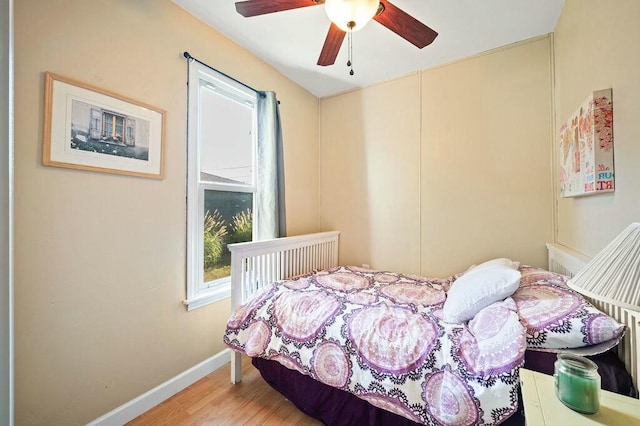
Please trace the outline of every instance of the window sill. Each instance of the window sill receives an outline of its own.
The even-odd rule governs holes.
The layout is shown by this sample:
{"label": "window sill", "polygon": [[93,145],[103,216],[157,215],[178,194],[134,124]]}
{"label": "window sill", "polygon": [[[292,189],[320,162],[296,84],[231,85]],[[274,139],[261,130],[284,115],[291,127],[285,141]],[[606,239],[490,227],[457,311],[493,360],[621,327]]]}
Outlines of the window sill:
{"label": "window sill", "polygon": [[230,281],[212,288],[200,290],[196,295],[183,301],[183,304],[186,305],[188,311],[190,311],[219,301],[230,298],[231,288]]}

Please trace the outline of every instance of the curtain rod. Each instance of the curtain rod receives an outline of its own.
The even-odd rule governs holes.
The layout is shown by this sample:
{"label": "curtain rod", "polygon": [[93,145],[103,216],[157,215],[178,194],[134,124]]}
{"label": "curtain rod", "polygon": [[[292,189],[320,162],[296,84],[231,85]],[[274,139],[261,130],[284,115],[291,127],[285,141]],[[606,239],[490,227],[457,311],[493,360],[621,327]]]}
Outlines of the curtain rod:
{"label": "curtain rod", "polygon": [[239,84],[257,93],[259,96],[264,98],[266,96],[263,91],[259,91],[252,87],[238,80],[219,70],[203,62],[192,56],[189,52],[185,51],[182,55],[188,60],[193,60],[207,67],[212,70],[217,72]]}

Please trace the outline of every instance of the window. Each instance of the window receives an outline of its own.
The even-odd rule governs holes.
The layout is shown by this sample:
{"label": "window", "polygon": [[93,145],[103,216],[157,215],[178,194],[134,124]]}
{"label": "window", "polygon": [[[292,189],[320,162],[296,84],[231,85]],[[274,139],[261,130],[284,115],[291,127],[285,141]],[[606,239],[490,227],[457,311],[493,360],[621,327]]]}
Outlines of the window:
{"label": "window", "polygon": [[187,248],[187,305],[190,310],[230,296],[230,254],[226,246],[230,243],[250,241],[255,234],[256,196],[258,191],[256,158],[257,146],[257,93],[235,81],[196,62],[189,64],[189,102],[187,182]]}
{"label": "window", "polygon": [[135,146],[135,120],[112,112],[100,109],[91,108],[90,130],[90,138],[97,140],[106,140],[112,142],[123,143],[129,146]]}
{"label": "window", "polygon": [[117,140],[122,140],[124,132],[123,131],[125,117],[116,114],[112,112],[107,111],[103,111],[103,136],[107,138],[111,138]]}

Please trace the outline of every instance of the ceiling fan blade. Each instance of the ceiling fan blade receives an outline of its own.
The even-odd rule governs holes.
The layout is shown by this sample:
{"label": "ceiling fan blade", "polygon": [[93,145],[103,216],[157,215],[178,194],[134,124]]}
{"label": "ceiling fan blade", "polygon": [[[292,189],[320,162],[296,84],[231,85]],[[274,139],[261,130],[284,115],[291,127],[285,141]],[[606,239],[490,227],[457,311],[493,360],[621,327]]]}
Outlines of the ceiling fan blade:
{"label": "ceiling fan blade", "polygon": [[236,9],[238,13],[245,17],[249,17],[283,11],[293,9],[316,5],[324,3],[324,0],[248,0],[248,1],[235,2]]}
{"label": "ceiling fan blade", "polygon": [[380,2],[384,9],[380,14],[376,15],[373,19],[416,46],[420,49],[432,43],[438,35],[438,33],[391,3],[385,0]]}
{"label": "ceiling fan blade", "polygon": [[318,60],[317,65],[324,66],[332,65],[334,64],[346,33],[340,29],[332,22],[328,32],[321,52]]}

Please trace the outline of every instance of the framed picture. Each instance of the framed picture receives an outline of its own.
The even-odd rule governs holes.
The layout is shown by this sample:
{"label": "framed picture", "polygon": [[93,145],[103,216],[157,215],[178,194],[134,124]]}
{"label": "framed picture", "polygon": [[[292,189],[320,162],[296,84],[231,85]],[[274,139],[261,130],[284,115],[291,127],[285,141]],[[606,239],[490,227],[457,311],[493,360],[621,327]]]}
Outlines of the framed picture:
{"label": "framed picture", "polygon": [[48,72],[45,75],[45,104],[43,158],[43,164],[52,166],[162,179],[163,175],[164,124],[165,111],[118,94]]}

